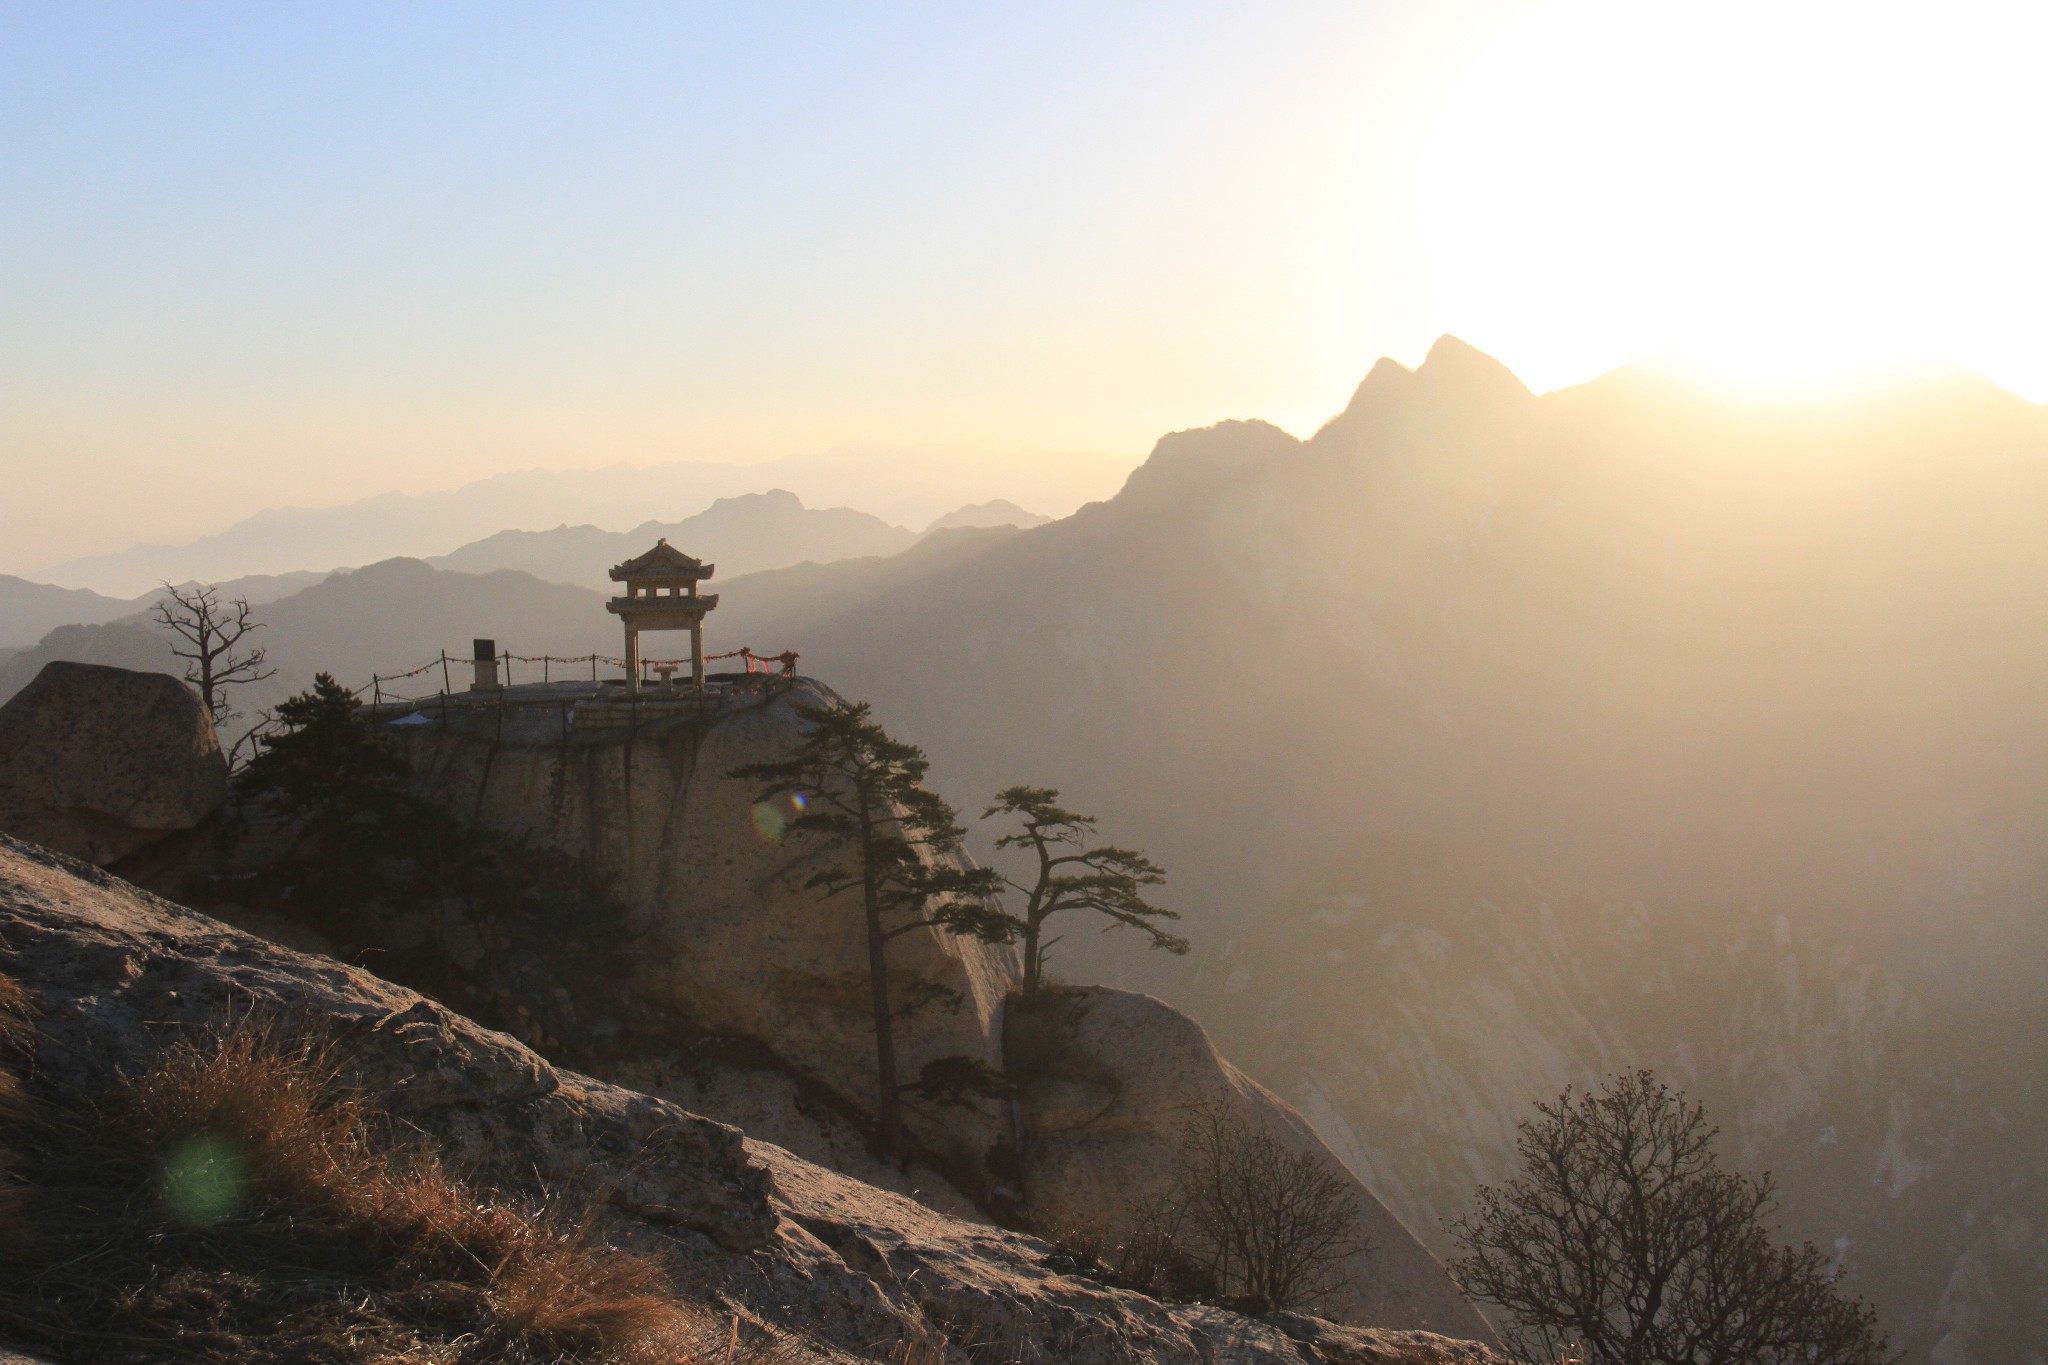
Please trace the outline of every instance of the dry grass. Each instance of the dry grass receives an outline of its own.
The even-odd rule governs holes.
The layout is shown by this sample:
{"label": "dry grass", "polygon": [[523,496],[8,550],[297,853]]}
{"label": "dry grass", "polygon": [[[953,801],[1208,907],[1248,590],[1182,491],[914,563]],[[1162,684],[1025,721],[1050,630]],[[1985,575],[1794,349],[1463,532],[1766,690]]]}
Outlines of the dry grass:
{"label": "dry grass", "polygon": [[540,1208],[475,1189],[448,1174],[430,1155],[389,1143],[371,1106],[342,1084],[332,1051],[255,1020],[207,1041],[172,1044],[149,1071],[90,1104],[46,1104],[13,1124],[31,1192],[18,1215],[36,1251],[28,1273],[0,1287],[0,1336],[57,1349],[69,1361],[447,1362],[451,1365],[514,1365],[542,1361],[682,1361],[719,1357],[725,1336],[704,1313],[677,1300],[656,1260],[608,1247],[590,1224],[567,1224]]}

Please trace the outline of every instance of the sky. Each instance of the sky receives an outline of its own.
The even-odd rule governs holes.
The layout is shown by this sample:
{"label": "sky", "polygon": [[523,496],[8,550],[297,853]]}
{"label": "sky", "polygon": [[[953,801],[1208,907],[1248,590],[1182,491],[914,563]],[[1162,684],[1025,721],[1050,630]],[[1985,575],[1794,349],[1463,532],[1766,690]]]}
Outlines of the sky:
{"label": "sky", "polygon": [[0,3],[0,573],[145,540],[189,540],[259,508],[447,487],[503,470],[698,459],[757,460],[857,441],[1140,456],[1164,431],[1258,415],[1304,435],[1337,410],[1378,355],[1414,362],[1446,330],[1496,354],[1539,390],[1579,382],[1639,355],[1677,353],[1744,382],[1808,383],[1899,361],[1953,361],[2048,400],[2048,227],[2039,186],[2048,101],[2028,65],[2048,42],[2040,3],[1671,5],[1594,0],[908,5],[96,3]]}

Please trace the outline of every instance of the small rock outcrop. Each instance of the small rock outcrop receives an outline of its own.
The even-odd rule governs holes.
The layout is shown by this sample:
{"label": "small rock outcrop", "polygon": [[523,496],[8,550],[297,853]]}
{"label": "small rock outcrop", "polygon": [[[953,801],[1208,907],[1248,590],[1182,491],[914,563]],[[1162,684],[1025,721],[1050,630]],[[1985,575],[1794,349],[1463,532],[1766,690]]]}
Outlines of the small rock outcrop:
{"label": "small rock outcrop", "polygon": [[517,1042],[355,968],[290,951],[139,890],[93,866],[0,835],[0,972],[26,989],[35,1017],[35,1086],[87,1098],[177,1037],[197,1038],[257,1011],[336,1038],[358,1083],[387,1097],[387,1107],[463,1167],[589,1213],[608,1238],[661,1256],[681,1293],[734,1323],[735,1340],[788,1342],[786,1359],[1066,1362],[1099,1365],[1503,1365],[1487,1346],[1422,1333],[1365,1331],[1283,1314],[1264,1322],[1203,1305],[1171,1305],[1047,1268],[1052,1249],[1039,1239],[948,1218],[910,1199],[868,1187],[660,1100],[554,1067]]}
{"label": "small rock outcrop", "polygon": [[1139,1209],[1173,1195],[1178,1158],[1194,1125],[1212,1113],[1264,1133],[1286,1152],[1310,1154],[1351,1183],[1359,1212],[1356,1233],[1363,1246],[1336,1267],[1345,1283],[1320,1308],[1341,1320],[1409,1326],[1460,1337],[1491,1339],[1492,1331],[1435,1258],[1370,1189],[1355,1179],[1299,1112],[1219,1055],[1199,1023],[1153,997],[1105,987],[1060,987],[1028,1002],[1012,1000],[1006,1027],[1010,1074],[1019,1084],[1024,1126],[1023,1169],[1033,1211],[1047,1226],[1093,1229],[1115,1246],[1132,1234]]}
{"label": "small rock outcrop", "polygon": [[219,806],[227,796],[228,768],[208,713],[191,689],[170,675],[80,663],[52,662],[0,709],[0,830],[100,865],[110,864],[177,831],[193,829]]}

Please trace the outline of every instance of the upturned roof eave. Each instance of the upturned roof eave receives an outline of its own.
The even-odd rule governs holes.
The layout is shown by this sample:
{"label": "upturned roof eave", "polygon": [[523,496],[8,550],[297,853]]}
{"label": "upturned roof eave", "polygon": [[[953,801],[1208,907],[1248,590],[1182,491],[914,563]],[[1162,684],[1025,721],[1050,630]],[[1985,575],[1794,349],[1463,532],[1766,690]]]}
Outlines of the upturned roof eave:
{"label": "upturned roof eave", "polygon": [[614,581],[699,581],[712,577],[715,572],[715,565],[706,564],[674,548],[664,538],[643,554],[612,567],[608,576]]}

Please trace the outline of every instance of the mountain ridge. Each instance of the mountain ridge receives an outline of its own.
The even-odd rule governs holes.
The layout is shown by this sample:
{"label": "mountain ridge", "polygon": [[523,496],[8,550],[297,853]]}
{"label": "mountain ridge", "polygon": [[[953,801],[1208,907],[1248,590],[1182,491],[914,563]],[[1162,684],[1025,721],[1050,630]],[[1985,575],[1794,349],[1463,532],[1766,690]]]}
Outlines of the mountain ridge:
{"label": "mountain ridge", "polygon": [[157,580],[216,580],[263,572],[287,572],[437,555],[505,530],[535,530],[578,521],[618,528],[645,524],[655,512],[678,518],[702,511],[715,500],[782,486],[821,506],[851,505],[887,521],[921,526],[960,507],[999,497],[1058,513],[1114,491],[1131,462],[1101,455],[996,452],[961,446],[885,446],[850,444],[750,465],[705,461],[673,461],[641,468],[622,464],[592,469],[525,469],[426,493],[387,492],[332,506],[268,508],[240,519],[225,529],[184,544],[151,544],[77,558],[40,569],[38,577],[116,593],[140,592]]}
{"label": "mountain ridge", "polygon": [[918,534],[852,508],[807,508],[797,496],[781,488],[717,499],[705,511],[676,522],[647,521],[627,531],[607,532],[593,526],[559,527],[550,531],[502,531],[426,561],[437,567],[472,573],[514,568],[551,581],[596,586],[605,584],[607,571],[662,538],[689,545],[693,556],[720,567],[728,578],[808,560],[826,561],[897,553],[915,542]]}

